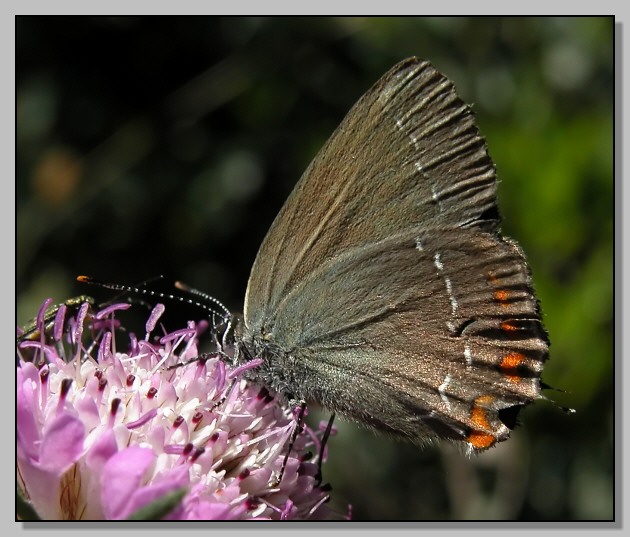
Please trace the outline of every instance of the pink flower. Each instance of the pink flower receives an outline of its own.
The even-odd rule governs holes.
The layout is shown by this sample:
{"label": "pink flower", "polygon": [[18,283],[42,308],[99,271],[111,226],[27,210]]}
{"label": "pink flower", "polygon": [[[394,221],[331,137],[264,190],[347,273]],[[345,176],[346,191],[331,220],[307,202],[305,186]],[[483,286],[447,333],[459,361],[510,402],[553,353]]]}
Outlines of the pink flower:
{"label": "pink flower", "polygon": [[[38,330],[18,339],[17,394],[17,442],[19,486],[41,519],[124,519],[172,492],[186,490],[183,499],[166,515],[170,519],[316,519],[326,515],[327,487],[319,484],[317,457],[310,461],[306,451],[319,443],[318,434],[307,429],[298,435],[289,455],[281,482],[276,484],[296,422],[289,409],[265,389],[249,385],[237,376],[241,373],[214,356],[204,360],[198,359],[198,339],[202,328],[190,322],[187,328],[156,338],[151,337],[164,306],[158,305],[148,321],[146,338],[138,341],[132,333],[124,353],[118,340],[116,313],[130,304],[120,304],[90,315],[87,303],[66,321],[67,308],[57,308],[54,321],[40,312]],[[86,344],[81,344],[88,332],[93,335]]]}

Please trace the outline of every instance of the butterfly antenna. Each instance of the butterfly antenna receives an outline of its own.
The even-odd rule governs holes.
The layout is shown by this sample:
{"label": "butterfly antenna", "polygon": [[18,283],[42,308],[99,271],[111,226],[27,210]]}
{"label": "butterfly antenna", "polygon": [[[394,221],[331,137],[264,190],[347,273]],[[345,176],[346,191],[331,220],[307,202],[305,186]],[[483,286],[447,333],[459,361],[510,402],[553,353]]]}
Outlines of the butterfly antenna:
{"label": "butterfly antenna", "polygon": [[[194,288],[188,286],[180,281],[175,281],[175,287],[183,291],[188,293],[199,297],[208,303],[212,303],[221,309],[224,314],[223,317],[225,319],[232,317],[230,311],[217,299],[201,291]],[[217,312],[209,308],[206,303],[207,310],[217,314]],[[203,307],[201,303],[200,306]]]}
{"label": "butterfly antenna", "polygon": [[[224,322],[230,323],[231,315],[228,309],[219,301],[200,291],[188,287],[180,282],[176,282],[176,287],[181,290],[186,292],[191,295],[201,298],[204,301],[199,301],[188,297],[184,297],[172,294],[156,291],[142,287],[128,285],[101,281],[89,276],[81,275],[76,278],[79,282],[97,286],[116,291],[126,292],[158,299],[164,299],[176,302],[187,303],[191,305],[202,309],[208,313],[214,323],[217,316]],[[219,310],[215,309],[213,305],[221,309]]]}
{"label": "butterfly antenna", "polygon": [[217,341],[220,348],[226,348],[228,345],[228,339],[232,329],[232,316],[230,312],[219,300],[201,291],[187,285],[180,281],[175,281],[175,287],[182,291],[201,298],[207,303],[213,304],[221,309],[223,313],[222,317],[216,310],[212,310],[208,305],[208,310],[213,313],[212,323],[216,326],[216,322],[214,318],[215,313],[220,317],[225,326],[221,342]]}

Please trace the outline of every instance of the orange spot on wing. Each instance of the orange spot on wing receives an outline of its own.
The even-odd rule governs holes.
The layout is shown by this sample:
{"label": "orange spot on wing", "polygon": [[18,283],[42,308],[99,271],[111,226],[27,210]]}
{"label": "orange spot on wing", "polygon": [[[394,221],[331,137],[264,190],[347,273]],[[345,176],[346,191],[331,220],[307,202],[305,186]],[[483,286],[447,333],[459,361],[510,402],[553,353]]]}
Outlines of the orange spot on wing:
{"label": "orange spot on wing", "polygon": [[526,360],[525,356],[520,353],[516,352],[512,352],[505,355],[499,365],[500,370],[505,374],[509,381],[514,383],[519,382],[521,376],[517,374],[517,368],[523,364]]}
{"label": "orange spot on wing", "polygon": [[510,322],[506,321],[500,324],[500,328],[504,331],[509,332],[517,331],[518,327],[514,324]]}
{"label": "orange spot on wing", "polygon": [[496,439],[492,435],[485,433],[477,431],[473,431],[468,435],[467,440],[475,449],[486,449],[490,447],[495,443],[496,443]]}
{"label": "orange spot on wing", "polygon": [[470,432],[467,437],[467,441],[476,449],[485,449],[490,447],[496,442],[496,438],[491,433],[485,432],[492,429],[488,419],[488,410],[482,406],[487,406],[495,399],[491,396],[482,396],[475,399],[471,413],[471,420],[475,429]]}
{"label": "orange spot on wing", "polygon": [[482,429],[490,429],[490,425],[487,419],[487,410],[480,405],[487,405],[492,402],[493,398],[490,396],[482,396],[477,398],[474,402],[473,407],[471,413],[471,419],[474,425]]}
{"label": "orange spot on wing", "polygon": [[524,363],[526,359],[524,355],[520,353],[516,352],[512,352],[505,355],[500,365],[501,369],[515,369]]}
{"label": "orange spot on wing", "polygon": [[496,301],[504,303],[503,306],[506,306],[505,302],[507,302],[509,298],[509,294],[508,291],[504,290],[496,290],[493,295],[495,300]]}

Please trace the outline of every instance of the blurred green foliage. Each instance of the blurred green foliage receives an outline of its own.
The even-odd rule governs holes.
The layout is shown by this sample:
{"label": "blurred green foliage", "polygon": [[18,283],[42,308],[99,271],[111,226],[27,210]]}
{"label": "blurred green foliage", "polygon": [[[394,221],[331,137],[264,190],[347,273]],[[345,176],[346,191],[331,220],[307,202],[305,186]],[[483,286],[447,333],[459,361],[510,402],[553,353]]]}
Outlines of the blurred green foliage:
{"label": "blurred green foliage", "polygon": [[549,398],[578,412],[569,415],[552,403],[540,403],[522,413],[522,423],[510,441],[470,461],[444,444],[423,449],[378,437],[343,422],[332,443],[324,477],[333,484],[333,508],[343,514],[351,502],[355,519],[440,519],[605,520],[613,518],[614,427],[613,338],[613,114],[614,80],[612,18],[437,18],[17,17],[17,323],[25,323],[48,295],[57,301],[93,290],[75,286],[74,277],[82,273],[129,284],[163,273],[207,292],[240,310],[251,263],[271,221],[309,161],[359,96],[396,62],[412,54],[429,60],[454,81],[463,99],[472,103],[501,180],[499,195],[506,234],[517,239],[527,252],[552,343],[550,360],[544,374]]}

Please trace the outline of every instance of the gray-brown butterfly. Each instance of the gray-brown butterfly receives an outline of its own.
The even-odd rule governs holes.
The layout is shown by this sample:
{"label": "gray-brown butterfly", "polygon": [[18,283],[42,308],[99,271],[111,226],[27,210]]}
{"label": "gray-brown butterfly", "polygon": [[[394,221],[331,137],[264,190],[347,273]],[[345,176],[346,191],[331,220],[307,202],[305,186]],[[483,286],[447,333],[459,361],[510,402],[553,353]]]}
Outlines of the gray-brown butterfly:
{"label": "gray-brown butterfly", "polygon": [[247,287],[243,315],[232,318],[236,362],[259,358],[263,362],[244,376],[296,401],[313,402],[369,427],[418,443],[437,436],[463,442],[475,453],[508,438],[520,408],[542,397],[540,375],[548,353],[548,342],[525,256],[517,244],[500,234],[495,169],[469,106],[459,98],[451,81],[426,62],[411,57],[394,66],[353,107],[302,176],[273,223],[257,255]]}

